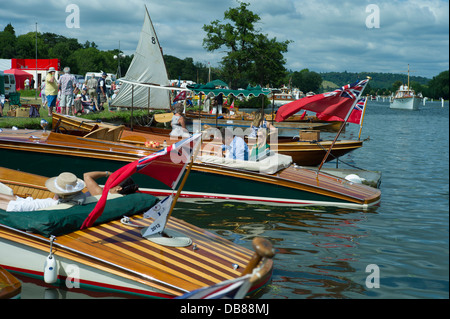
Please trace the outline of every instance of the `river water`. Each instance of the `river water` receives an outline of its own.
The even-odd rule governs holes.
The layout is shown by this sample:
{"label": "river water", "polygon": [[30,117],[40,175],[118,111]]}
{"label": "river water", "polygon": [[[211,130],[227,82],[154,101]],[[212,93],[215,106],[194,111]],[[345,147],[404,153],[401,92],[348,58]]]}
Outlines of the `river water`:
{"label": "river water", "polygon": [[[271,240],[277,252],[274,261],[274,270],[272,281],[259,295],[259,299],[298,299],[331,298],[372,299],[449,298],[449,107],[447,102],[442,108],[440,102],[428,102],[417,111],[395,110],[389,108],[389,102],[370,101],[367,107],[361,139],[366,139],[363,147],[343,157],[344,162],[357,167],[382,172],[382,199],[379,206],[367,211],[337,208],[313,207],[309,208],[279,207],[233,202],[214,203],[209,201],[178,202],[173,215],[249,248],[254,236],[263,236]],[[32,283],[24,283],[22,298],[42,298],[51,296]],[[359,127],[350,123],[342,137],[357,139]],[[58,298],[91,298],[84,294],[69,292],[52,296]],[[350,168],[340,162],[340,168]],[[336,166],[333,162],[325,164],[331,167]]]}

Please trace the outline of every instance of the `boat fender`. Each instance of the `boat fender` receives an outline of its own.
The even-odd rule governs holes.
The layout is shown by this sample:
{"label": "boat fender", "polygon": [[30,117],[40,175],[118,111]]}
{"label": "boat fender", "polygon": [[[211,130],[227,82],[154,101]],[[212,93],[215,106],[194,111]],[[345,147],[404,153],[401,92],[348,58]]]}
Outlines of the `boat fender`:
{"label": "boat fender", "polygon": [[365,181],[365,179],[355,174],[350,174],[346,176],[345,179],[354,183],[362,184],[363,181]]}
{"label": "boat fender", "polygon": [[47,258],[46,259],[44,266],[44,279],[45,283],[52,284],[56,282],[57,281],[58,271],[57,261],[53,253],[52,249],[53,243],[56,238],[55,236],[51,236],[50,239],[50,252]]}
{"label": "boat fender", "polygon": [[58,277],[56,258],[51,253],[46,259],[44,269],[44,279],[45,283],[50,284],[54,284],[57,280],[57,275]]}

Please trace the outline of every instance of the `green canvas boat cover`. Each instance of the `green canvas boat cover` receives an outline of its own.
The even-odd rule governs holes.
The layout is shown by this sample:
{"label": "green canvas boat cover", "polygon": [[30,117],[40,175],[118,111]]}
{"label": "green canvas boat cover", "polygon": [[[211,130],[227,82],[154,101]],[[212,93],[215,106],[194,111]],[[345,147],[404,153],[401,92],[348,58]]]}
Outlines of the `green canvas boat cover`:
{"label": "green canvas boat cover", "polygon": [[[16,229],[40,234],[46,237],[55,236],[59,236],[79,230],[85,219],[95,207],[96,202],[83,205],[74,206],[68,209],[52,210],[41,210],[29,212],[8,212],[0,209],[0,223]],[[136,193],[108,200],[103,213],[95,222],[94,226],[124,217],[141,213],[147,210],[158,202],[158,198],[149,194],[141,193]]]}

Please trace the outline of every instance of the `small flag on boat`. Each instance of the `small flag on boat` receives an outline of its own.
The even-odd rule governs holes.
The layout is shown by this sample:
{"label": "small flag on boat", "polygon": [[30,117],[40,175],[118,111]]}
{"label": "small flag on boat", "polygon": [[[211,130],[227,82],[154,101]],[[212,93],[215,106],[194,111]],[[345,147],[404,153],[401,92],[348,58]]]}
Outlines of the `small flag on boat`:
{"label": "small flag on boat", "polygon": [[186,98],[186,91],[181,91],[181,92],[177,94],[173,101],[174,103],[178,101],[185,100]]}
{"label": "small flag on boat", "polygon": [[359,81],[352,84],[348,84],[334,91],[305,97],[284,105],[279,108],[277,112],[276,119],[277,122],[282,122],[300,110],[307,110],[322,114],[324,116],[334,116],[338,117],[343,121],[345,120],[356,99],[359,97],[370,79],[364,79],[366,80]]}
{"label": "small flag on boat", "polygon": [[148,211],[144,213],[143,218],[153,218],[154,220],[150,227],[148,227],[142,231],[142,236],[145,237],[149,236],[153,234],[161,231],[165,228],[170,210],[173,200],[173,195],[169,195],[149,209]]}
{"label": "small flag on boat", "polygon": [[[357,103],[355,105],[347,121],[347,122],[356,124],[360,125],[364,108],[366,103],[366,98],[364,97],[360,99],[359,99]],[[335,116],[328,116],[322,113],[317,113],[317,117],[321,120],[328,121],[342,121],[344,120],[340,118]]]}
{"label": "small flag on boat", "polygon": [[251,286],[250,279],[251,275],[249,274],[237,278],[221,282],[210,286],[197,289],[175,298],[176,299],[241,299],[245,297],[249,290]]}
{"label": "small flag on boat", "polygon": [[162,182],[166,185],[174,189],[178,183],[189,161],[195,147],[200,140],[201,133],[199,133],[173,144],[159,151],[128,164],[122,167],[110,175],[104,186],[101,197],[93,210],[82,224],[81,229],[92,226],[95,221],[103,212],[109,190],[133,175],[134,173],[138,173],[150,176]]}

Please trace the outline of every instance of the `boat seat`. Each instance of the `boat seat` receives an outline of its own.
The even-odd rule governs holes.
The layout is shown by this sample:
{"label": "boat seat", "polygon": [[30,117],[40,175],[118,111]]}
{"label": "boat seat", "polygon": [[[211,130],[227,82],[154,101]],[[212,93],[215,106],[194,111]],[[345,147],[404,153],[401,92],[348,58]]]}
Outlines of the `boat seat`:
{"label": "boat seat", "polygon": [[161,114],[155,114],[154,116],[154,120],[159,123],[166,123],[171,121],[173,116],[173,113],[163,113]]}
{"label": "boat seat", "polygon": [[[40,234],[46,237],[55,236],[59,236],[79,230],[86,218],[96,205],[96,201],[83,205],[77,205],[66,209],[60,210],[49,209],[39,210],[38,215],[36,211],[26,212],[15,212],[12,214],[0,209],[0,223],[16,229]],[[124,215],[129,216],[145,212],[159,201],[157,197],[144,193],[134,193],[124,196],[111,199],[109,205],[106,205],[103,212],[96,221],[96,224],[104,223],[122,218]]]}
{"label": "boat seat", "polygon": [[84,136],[84,138],[88,138],[99,139],[104,140],[106,135],[109,130],[109,128],[107,127],[102,127],[97,129],[93,131],[92,131]]}
{"label": "boat seat", "polygon": [[[94,131],[98,129],[99,127],[98,123],[97,125],[96,123],[89,132],[89,133]],[[81,127],[81,123],[80,126],[78,127]]]}
{"label": "boat seat", "polygon": [[115,127],[108,130],[106,134],[104,139],[108,141],[118,142],[119,141],[123,131],[125,127],[124,125],[120,125],[120,126]]}

